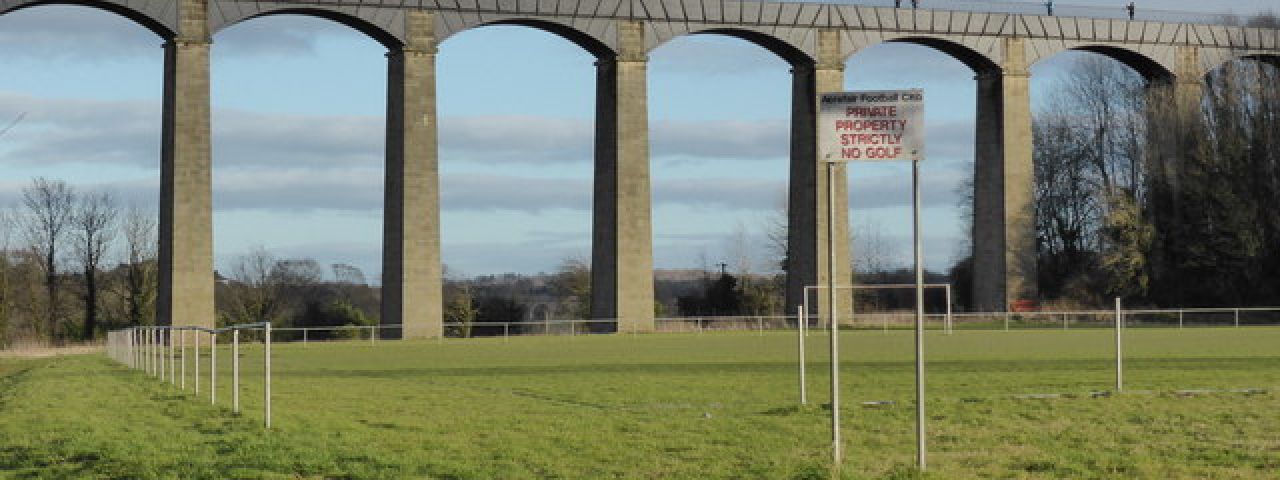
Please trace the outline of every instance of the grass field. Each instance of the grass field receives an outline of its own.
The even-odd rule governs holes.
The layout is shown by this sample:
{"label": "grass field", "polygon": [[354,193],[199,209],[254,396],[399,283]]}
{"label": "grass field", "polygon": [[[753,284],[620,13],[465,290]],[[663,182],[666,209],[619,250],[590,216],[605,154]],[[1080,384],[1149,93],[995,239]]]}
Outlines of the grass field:
{"label": "grass field", "polygon": [[[219,352],[218,406],[209,405],[206,377],[201,398],[185,392],[94,354],[35,360],[0,360],[0,478],[827,478],[829,466],[827,337],[816,332],[808,339],[810,407],[796,406],[795,333],[518,338],[445,342],[361,342],[275,346],[274,430],[262,429],[261,347],[243,351],[243,416],[230,414],[230,354],[225,348]],[[914,471],[912,346],[910,332],[848,332],[842,335],[843,407],[846,460],[841,470],[844,478],[1278,478],[1280,461],[1280,328],[1133,330],[1127,331],[1126,389],[1150,391],[1093,399],[1088,392],[1112,388],[1112,333],[1107,330],[930,333],[928,340],[931,465],[927,476]],[[1031,399],[1014,396],[1029,393],[1070,393],[1072,397]],[[859,401],[895,401],[888,407],[863,407]],[[1222,390],[1216,393],[1176,394],[1181,389]],[[1252,395],[1228,390],[1266,389]]]}

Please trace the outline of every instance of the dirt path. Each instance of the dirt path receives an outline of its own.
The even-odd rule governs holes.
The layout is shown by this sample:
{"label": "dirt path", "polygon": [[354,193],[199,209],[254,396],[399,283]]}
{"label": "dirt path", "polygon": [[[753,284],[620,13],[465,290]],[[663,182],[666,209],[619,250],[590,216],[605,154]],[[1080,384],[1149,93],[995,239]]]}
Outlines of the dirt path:
{"label": "dirt path", "polygon": [[0,359],[26,359],[45,358],[66,355],[78,355],[100,353],[104,348],[99,345],[82,345],[80,346],[54,347],[19,347],[7,350],[0,350]]}

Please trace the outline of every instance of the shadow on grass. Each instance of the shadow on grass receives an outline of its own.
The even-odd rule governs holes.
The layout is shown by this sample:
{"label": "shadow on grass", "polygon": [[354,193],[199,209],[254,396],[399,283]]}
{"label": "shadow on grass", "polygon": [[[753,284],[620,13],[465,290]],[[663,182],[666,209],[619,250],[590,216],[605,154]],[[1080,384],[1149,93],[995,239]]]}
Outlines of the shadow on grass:
{"label": "shadow on grass", "polygon": [[[795,364],[788,362],[726,362],[722,363],[631,363],[482,367],[368,369],[357,368],[341,369],[288,370],[281,373],[297,378],[383,378],[452,377],[532,376],[585,374],[687,374],[691,376],[726,373],[749,374],[770,373],[785,369],[793,369]],[[927,363],[932,372],[977,372],[1000,373],[1036,372],[1067,372],[1085,370],[1106,370],[1114,367],[1111,359],[1032,359],[1020,360],[932,361]],[[1227,357],[1156,359],[1128,359],[1126,365],[1131,370],[1155,369],[1215,371],[1227,369],[1253,370],[1261,367],[1280,368],[1280,357],[1250,358]],[[842,368],[914,369],[913,361],[896,362],[841,362]],[[823,365],[823,362],[811,362],[810,365]]]}

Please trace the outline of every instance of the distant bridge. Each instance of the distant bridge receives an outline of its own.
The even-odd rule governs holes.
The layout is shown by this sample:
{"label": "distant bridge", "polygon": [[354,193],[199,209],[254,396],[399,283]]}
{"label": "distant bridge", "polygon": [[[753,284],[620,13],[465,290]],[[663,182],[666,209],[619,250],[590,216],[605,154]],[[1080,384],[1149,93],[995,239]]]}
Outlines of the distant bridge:
{"label": "distant bridge", "polygon": [[[338,21],[368,35],[389,49],[382,322],[403,325],[406,338],[441,335],[441,288],[435,58],[438,43],[459,32],[491,25],[519,25],[551,32],[577,44],[598,59],[591,314],[596,318],[618,318],[623,331],[654,329],[646,70],[647,53],[677,37],[694,34],[726,35],[750,41],[789,62],[793,73],[789,203],[790,274],[787,284],[787,305],[800,303],[804,286],[826,282],[826,175],[815,154],[817,93],[842,90],[845,60],[863,49],[885,42],[913,43],[945,52],[974,70],[977,83],[977,136],[975,176],[975,302],[983,310],[1002,309],[1015,299],[1035,297],[1035,248],[1029,70],[1035,62],[1072,49],[1104,54],[1128,65],[1154,84],[1172,88],[1180,105],[1195,105],[1205,73],[1233,59],[1251,59],[1280,66],[1280,30],[1214,24],[1157,11],[1164,20],[1089,18],[1041,14],[1026,4],[981,4],[1015,13],[913,9],[837,4],[702,0],[71,0],[0,0],[0,14],[35,5],[69,3],[106,9],[132,19],[165,39],[159,317],[179,325],[214,326],[209,78],[209,50],[214,34],[232,25],[272,14],[304,14]],[[849,278],[846,175],[837,173],[837,278]]]}

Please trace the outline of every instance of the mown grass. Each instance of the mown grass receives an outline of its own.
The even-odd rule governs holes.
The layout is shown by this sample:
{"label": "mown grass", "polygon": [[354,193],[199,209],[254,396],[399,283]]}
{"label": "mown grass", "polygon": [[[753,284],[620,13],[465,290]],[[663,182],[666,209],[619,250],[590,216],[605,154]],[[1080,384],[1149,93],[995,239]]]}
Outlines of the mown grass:
{"label": "mown grass", "polygon": [[[529,338],[436,342],[358,342],[275,346],[274,429],[262,429],[261,348],[254,345],[243,350],[242,416],[230,414],[230,354],[224,347],[219,353],[218,405],[209,405],[207,377],[200,397],[166,384],[97,356],[0,361],[0,478],[827,478],[829,466],[827,338],[816,331],[808,340],[810,407],[796,406],[795,334],[708,334]],[[1107,330],[930,333],[929,360],[930,471],[925,476],[914,470],[912,346],[909,332],[848,332],[842,335],[842,390],[846,460],[840,471],[847,478],[1275,478],[1280,470],[1280,328],[1130,330],[1126,339],[1126,389],[1150,392],[1093,398],[1088,392],[1110,389],[1113,381],[1112,336]],[[1249,389],[1266,389],[1267,393],[1224,392],[1180,395],[1177,389]],[[1014,394],[1063,393],[1072,397],[1027,400]],[[860,401],[895,401],[888,407],[863,407]]]}

